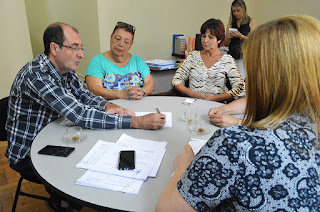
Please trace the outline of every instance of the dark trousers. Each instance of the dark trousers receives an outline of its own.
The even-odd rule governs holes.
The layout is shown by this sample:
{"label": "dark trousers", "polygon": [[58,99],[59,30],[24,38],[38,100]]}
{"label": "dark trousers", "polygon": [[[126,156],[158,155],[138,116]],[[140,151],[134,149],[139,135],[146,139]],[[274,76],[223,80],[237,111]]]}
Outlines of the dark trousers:
{"label": "dark trousers", "polygon": [[[15,165],[11,165],[10,163],[10,167],[21,174],[25,179],[39,184],[43,184],[42,182],[36,174],[33,169],[30,157],[26,157],[25,159],[19,161],[19,163]],[[60,203],[62,199],[58,194],[48,187],[46,185],[45,188],[50,195],[51,196],[50,198],[52,202],[55,202],[58,208],[57,211],[59,211],[60,205]],[[76,210],[80,211],[82,207],[83,206],[79,205],[76,203],[65,200],[66,203],[67,201],[69,205],[70,203],[69,210],[66,211],[72,211],[70,208],[76,209]]]}
{"label": "dark trousers", "polygon": [[25,159],[20,160],[18,164],[10,164],[10,167],[19,173],[25,178],[30,181],[41,184],[43,184],[41,180],[39,178],[34,171],[32,167],[32,165],[30,157],[26,157]]}

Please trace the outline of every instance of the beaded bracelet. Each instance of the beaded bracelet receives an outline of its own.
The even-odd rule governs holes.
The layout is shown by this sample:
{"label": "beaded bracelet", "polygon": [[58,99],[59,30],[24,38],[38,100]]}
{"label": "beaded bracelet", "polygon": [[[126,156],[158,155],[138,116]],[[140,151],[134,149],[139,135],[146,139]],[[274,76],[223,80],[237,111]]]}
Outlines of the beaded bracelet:
{"label": "beaded bracelet", "polygon": [[143,94],[144,97],[145,95],[145,90],[142,88],[141,90]]}

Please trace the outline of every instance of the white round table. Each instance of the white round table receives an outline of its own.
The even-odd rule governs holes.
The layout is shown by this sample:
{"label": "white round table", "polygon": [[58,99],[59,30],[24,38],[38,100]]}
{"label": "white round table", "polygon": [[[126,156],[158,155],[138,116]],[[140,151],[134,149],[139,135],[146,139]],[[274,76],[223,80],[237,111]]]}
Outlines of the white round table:
{"label": "white round table", "polygon": [[[63,119],[61,118],[47,125],[37,136],[33,142],[31,149],[31,157],[34,168],[43,180],[49,185],[55,188],[63,195],[76,201],[86,206],[101,210],[110,208],[114,209],[130,211],[154,211],[156,204],[161,193],[170,181],[170,177],[173,172],[173,162],[175,158],[184,148],[191,138],[205,139],[208,140],[219,127],[209,124],[210,133],[206,135],[195,135],[190,133],[187,126],[179,120],[183,112],[190,109],[196,111],[199,117],[209,123],[209,119],[207,114],[210,108],[224,105],[220,103],[202,100],[198,100],[192,105],[185,105],[181,103],[187,98],[172,96],[149,96],[137,101],[122,100],[114,100],[110,102],[131,109],[136,112],[156,112],[154,108],[158,108],[162,112],[172,112],[172,127],[155,130],[127,129],[95,130],[83,129],[87,137],[83,142],[75,144],[64,143],[62,140],[63,133],[71,126],[63,126],[59,124]],[[111,142],[116,142],[123,133],[135,138],[148,139],[156,141],[167,141],[168,143],[166,152],[156,177],[147,179],[143,184],[138,194],[136,195],[76,185],[75,182],[87,171],[75,167],[94,145],[99,140]],[[37,152],[48,144],[52,145],[69,146],[75,147],[75,151],[65,158],[37,154]]]}

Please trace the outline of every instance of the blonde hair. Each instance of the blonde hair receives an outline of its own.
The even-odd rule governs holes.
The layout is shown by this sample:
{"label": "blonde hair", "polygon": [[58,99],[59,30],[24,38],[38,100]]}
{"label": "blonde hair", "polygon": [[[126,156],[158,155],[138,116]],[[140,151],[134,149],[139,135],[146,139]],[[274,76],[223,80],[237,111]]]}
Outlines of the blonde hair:
{"label": "blonde hair", "polygon": [[245,2],[242,0],[234,0],[231,5],[229,20],[229,25],[232,26],[232,22],[233,24],[236,20],[236,17],[234,15],[232,11],[232,7],[234,6],[235,7],[241,7],[244,11],[243,15],[240,20],[240,25],[244,25],[245,24],[250,23],[251,19],[249,16],[248,16]]}
{"label": "blonde hair", "polygon": [[308,114],[317,127],[317,138],[319,130],[320,102],[320,22],[313,18],[306,16],[288,16],[271,21],[258,27],[255,31],[251,32],[248,38],[244,43],[243,48],[246,74],[247,100],[247,105],[245,111],[245,118],[243,124],[256,128],[264,128],[275,127],[284,119],[295,113]]}

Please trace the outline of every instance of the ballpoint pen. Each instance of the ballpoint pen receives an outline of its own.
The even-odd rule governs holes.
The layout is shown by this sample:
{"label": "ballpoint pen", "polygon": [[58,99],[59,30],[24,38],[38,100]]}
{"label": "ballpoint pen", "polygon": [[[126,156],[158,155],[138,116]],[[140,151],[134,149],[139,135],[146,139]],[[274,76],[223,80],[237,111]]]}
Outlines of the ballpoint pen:
{"label": "ballpoint pen", "polygon": [[160,114],[160,110],[157,108],[155,108],[158,114],[159,112]]}

